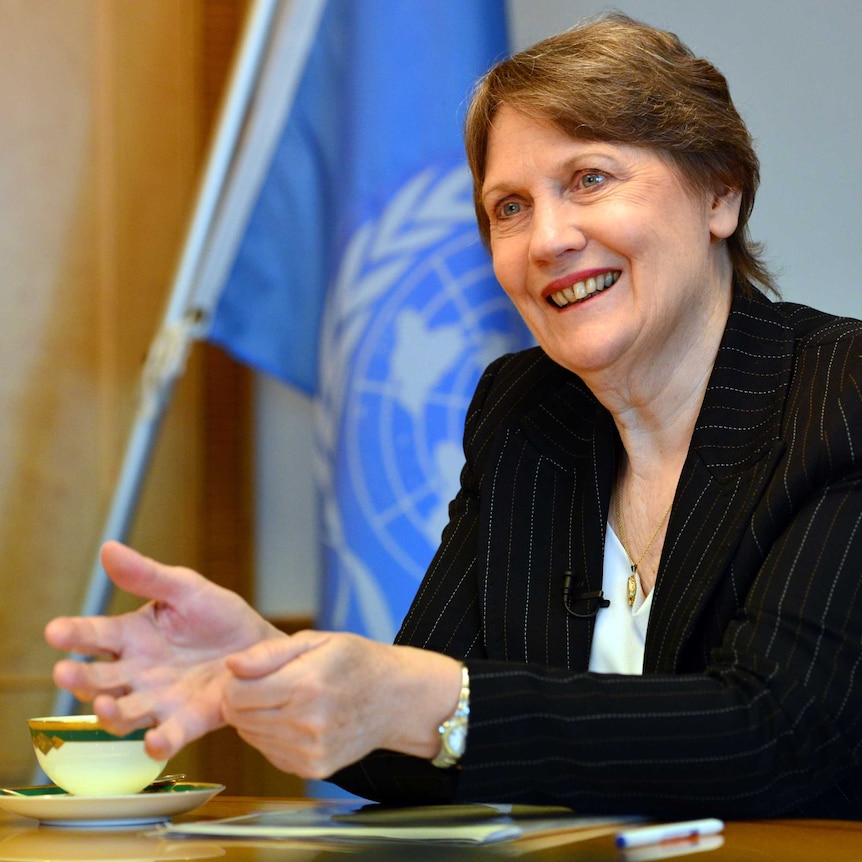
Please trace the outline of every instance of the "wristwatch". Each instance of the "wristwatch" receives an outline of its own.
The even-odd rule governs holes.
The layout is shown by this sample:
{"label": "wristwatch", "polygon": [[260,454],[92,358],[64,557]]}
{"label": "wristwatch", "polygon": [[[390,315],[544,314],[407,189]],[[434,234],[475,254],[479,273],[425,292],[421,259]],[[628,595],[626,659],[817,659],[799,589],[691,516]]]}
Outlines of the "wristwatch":
{"label": "wristwatch", "polygon": [[470,690],[469,685],[469,674],[466,665],[461,666],[461,686],[458,703],[452,716],[438,727],[441,743],[440,751],[432,761],[432,765],[441,768],[449,768],[458,764],[465,751],[468,727]]}

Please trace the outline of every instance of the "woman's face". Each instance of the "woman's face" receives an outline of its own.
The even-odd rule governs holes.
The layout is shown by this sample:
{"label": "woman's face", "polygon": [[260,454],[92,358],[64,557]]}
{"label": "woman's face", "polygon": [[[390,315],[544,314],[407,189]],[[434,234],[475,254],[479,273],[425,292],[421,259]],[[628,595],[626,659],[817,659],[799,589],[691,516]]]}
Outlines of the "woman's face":
{"label": "woman's face", "polygon": [[724,240],[736,229],[739,199],[733,192],[710,199],[692,192],[672,167],[651,149],[575,139],[551,125],[503,106],[495,118],[489,140],[482,200],[490,220],[490,242],[496,276],[544,350],[560,364],[583,376],[611,369],[624,373],[688,357],[708,326],[724,327],[733,276]]}

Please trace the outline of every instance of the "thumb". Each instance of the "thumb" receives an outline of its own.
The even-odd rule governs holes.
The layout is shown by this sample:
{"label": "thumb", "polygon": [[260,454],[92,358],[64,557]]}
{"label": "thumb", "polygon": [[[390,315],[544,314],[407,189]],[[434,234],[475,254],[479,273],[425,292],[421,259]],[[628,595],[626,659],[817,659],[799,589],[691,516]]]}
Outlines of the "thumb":
{"label": "thumb", "polygon": [[256,679],[273,673],[293,658],[294,654],[292,649],[291,640],[288,636],[260,641],[244,651],[227,656],[226,662],[228,670],[236,677],[243,679]]}
{"label": "thumb", "polygon": [[261,641],[246,650],[228,656],[226,660],[227,669],[236,677],[243,679],[255,679],[271,674],[299,656],[321,644],[326,639],[322,632],[304,631],[291,636],[284,636]]}
{"label": "thumb", "polygon": [[100,549],[100,558],[103,566],[110,579],[122,590],[138,597],[170,604],[184,596],[191,587],[198,586],[203,579],[201,575],[186,568],[166,565],[143,555],[128,546],[115,541],[108,541]]}

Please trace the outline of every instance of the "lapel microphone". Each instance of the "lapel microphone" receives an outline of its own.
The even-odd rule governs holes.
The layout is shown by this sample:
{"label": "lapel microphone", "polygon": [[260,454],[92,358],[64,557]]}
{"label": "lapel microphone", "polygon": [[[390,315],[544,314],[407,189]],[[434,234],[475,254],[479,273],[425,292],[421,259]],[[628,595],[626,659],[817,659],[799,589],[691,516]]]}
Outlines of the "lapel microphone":
{"label": "lapel microphone", "polygon": [[601,608],[609,607],[610,601],[603,597],[603,591],[581,591],[573,594],[572,585],[573,573],[566,570],[563,574],[562,594],[563,604],[567,612],[572,616],[583,619],[594,617]]}

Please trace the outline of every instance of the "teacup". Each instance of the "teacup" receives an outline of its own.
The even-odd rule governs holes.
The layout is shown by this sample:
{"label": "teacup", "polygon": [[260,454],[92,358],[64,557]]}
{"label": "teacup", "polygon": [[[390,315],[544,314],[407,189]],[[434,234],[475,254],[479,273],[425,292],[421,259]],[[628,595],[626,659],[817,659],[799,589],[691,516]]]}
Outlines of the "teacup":
{"label": "teacup", "polygon": [[122,737],[111,734],[103,728],[96,715],[40,717],[29,719],[28,724],[37,759],[43,771],[54,783],[72,795],[99,797],[137,794],[159,776],[167,761],[153,760],[144,750],[144,728]]}

